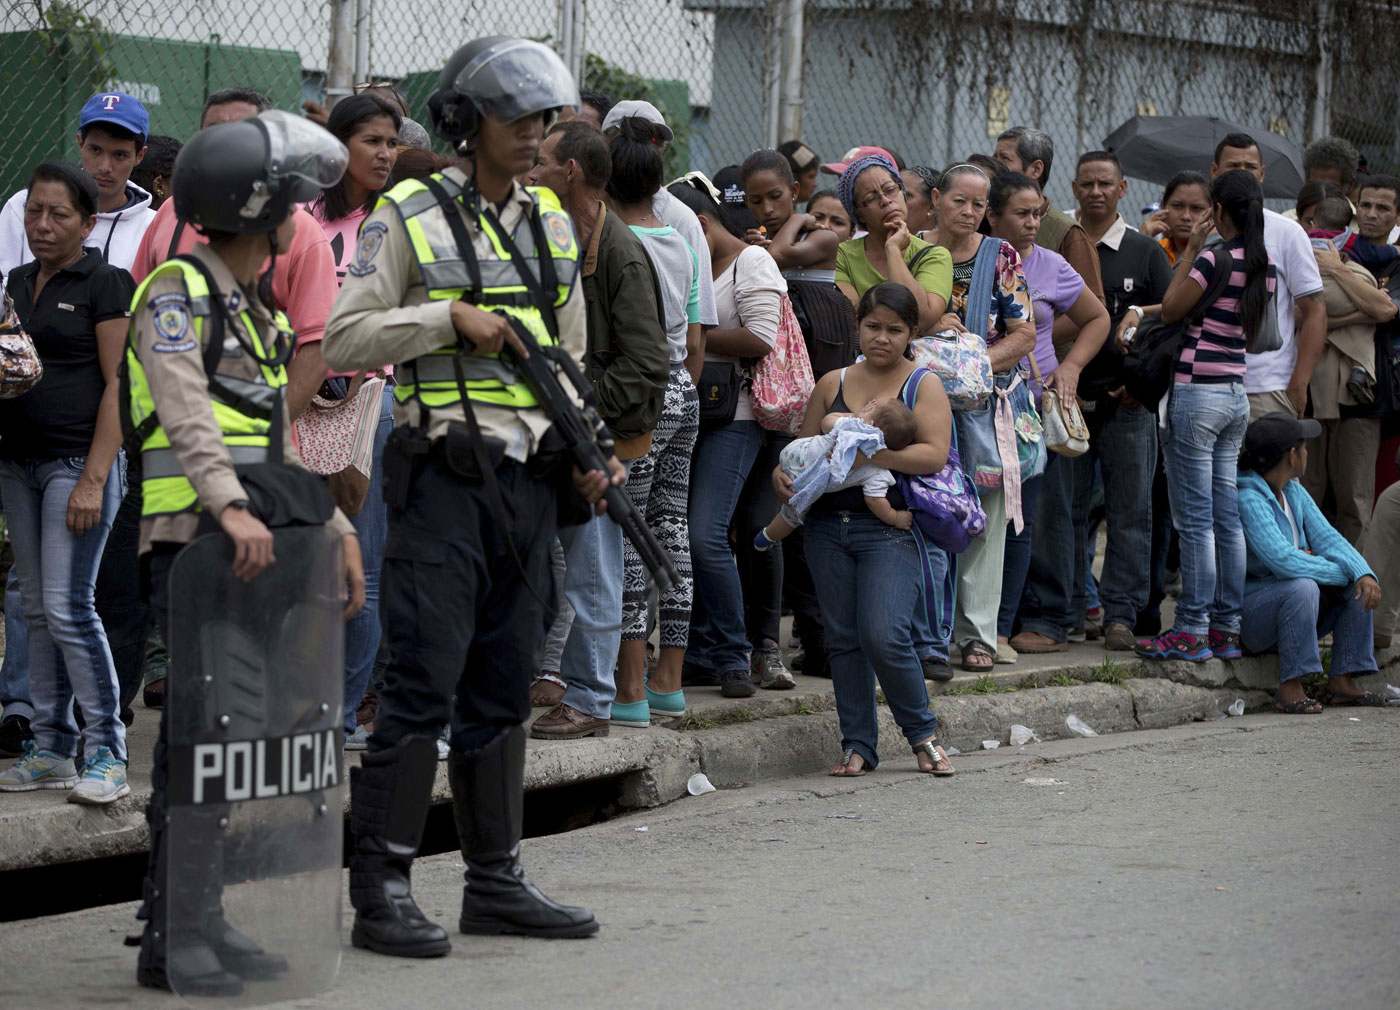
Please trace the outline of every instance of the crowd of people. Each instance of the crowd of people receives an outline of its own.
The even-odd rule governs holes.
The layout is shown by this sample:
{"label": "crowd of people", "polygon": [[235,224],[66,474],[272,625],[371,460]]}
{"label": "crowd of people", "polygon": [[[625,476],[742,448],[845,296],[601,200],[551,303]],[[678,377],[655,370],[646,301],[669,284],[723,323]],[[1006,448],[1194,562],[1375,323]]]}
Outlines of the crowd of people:
{"label": "crowd of people", "polygon": [[[989,151],[944,168],[907,164],[889,146],[860,145],[828,163],[801,140],[746,154],[718,173],[665,178],[672,129],[651,103],[587,91],[547,129],[516,183],[540,202],[547,241],[577,257],[560,277],[560,330],[587,334],[577,354],[627,475],[622,487],[680,578],[657,593],[637,549],[605,515],[559,528],[539,590],[555,602],[529,687],[535,739],[572,740],[682,717],[695,691],[737,698],[794,687],[794,672],[832,679],[843,736],[832,775],[860,775],[877,765],[876,682],[923,772],[950,776],[926,685],[1086,640],[1151,659],[1197,661],[1278,651],[1280,712],[1383,703],[1351,680],[1376,670],[1375,650],[1389,645],[1400,600],[1400,484],[1377,484],[1378,458],[1400,419],[1400,178],[1365,172],[1347,141],[1324,137],[1305,150],[1306,183],[1287,217],[1263,207],[1261,148],[1252,136],[1231,133],[1197,164],[1182,164],[1146,217],[1122,206],[1128,183],[1112,151],[1088,151],[1072,159],[1073,212],[1054,207],[1044,191],[1059,161],[1051,137],[1034,127],[1008,129]],[[0,211],[0,268],[14,320],[34,341],[44,376],[27,394],[0,401],[0,490],[14,556],[6,593],[0,756],[20,759],[0,775],[0,792],[69,787],[73,801],[102,804],[127,794],[125,734],[137,695],[160,708],[167,660],[141,587],[142,460],[123,451],[124,358],[135,291],[162,263],[207,241],[170,200],[179,139],[150,135],[148,113],[133,95],[104,91],[85,102],[78,117],[81,164],[46,160]],[[406,384],[394,365],[341,350],[328,365],[328,332],[352,342],[368,287],[389,237],[373,215],[458,163],[437,153],[392,84],[376,84],[311,115],[348,150],[345,176],[293,212],[266,295],[296,331],[285,396],[303,458],[336,457],[318,417],[357,404],[347,438],[367,445],[357,468],[319,468],[354,527],[363,561],[365,606],[345,625],[345,747],[364,750],[377,725],[377,693],[397,662],[379,591],[389,525],[383,462]],[[984,522],[958,551],[925,534],[909,480],[952,469],[965,478]],[[262,115],[269,99],[249,86],[209,95],[199,129]],[[1165,388],[1141,399],[1145,337],[1172,333]],[[1318,636],[1333,636],[1327,693],[1310,699],[1299,678],[1323,671]],[[154,323],[173,348],[185,341],[189,319],[172,310]],[[790,610],[799,649],[785,660],[779,621]],[[784,381],[806,402],[781,413],[771,398]],[[1050,435],[1081,416],[1085,435],[1074,448]],[[807,363],[760,384],[768,358]],[[486,368],[465,378],[478,391],[502,381]],[[526,235],[508,196],[498,218]],[[422,403],[439,382],[413,369]],[[1175,595],[1175,620],[1163,626],[1162,603]]]}

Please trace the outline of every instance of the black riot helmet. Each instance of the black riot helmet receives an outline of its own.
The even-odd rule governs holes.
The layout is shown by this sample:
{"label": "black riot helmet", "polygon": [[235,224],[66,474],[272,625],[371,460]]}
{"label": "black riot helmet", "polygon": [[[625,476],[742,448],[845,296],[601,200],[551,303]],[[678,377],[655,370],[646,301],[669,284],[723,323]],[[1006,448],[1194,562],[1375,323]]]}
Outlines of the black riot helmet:
{"label": "black riot helmet", "polygon": [[556,53],[543,43],[505,36],[493,36],[474,40],[455,51],[441,73],[437,89],[428,100],[428,110],[436,134],[455,147],[474,142],[483,113],[508,123],[541,112],[557,111],[564,106],[579,106],[580,100],[577,85]]}
{"label": "black riot helmet", "polygon": [[338,183],[348,164],[348,151],[339,140],[319,125],[283,111],[271,110],[248,119],[211,126],[197,133],[179,152],[171,178],[177,217],[208,230],[238,234],[274,232],[296,204],[312,200],[324,189]]}

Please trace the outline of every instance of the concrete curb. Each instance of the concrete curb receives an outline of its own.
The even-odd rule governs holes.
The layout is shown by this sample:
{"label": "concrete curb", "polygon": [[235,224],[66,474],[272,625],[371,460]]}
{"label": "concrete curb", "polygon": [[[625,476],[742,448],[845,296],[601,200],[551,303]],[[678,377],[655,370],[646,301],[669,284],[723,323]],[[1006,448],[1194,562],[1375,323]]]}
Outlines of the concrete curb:
{"label": "concrete curb", "polygon": [[[688,778],[700,770],[718,787],[737,787],[770,778],[806,774],[819,775],[839,758],[841,733],[830,688],[814,693],[761,696],[703,711],[672,726],[643,729],[613,728],[608,738],[529,743],[525,780],[528,792],[615,779],[617,806],[632,809],[659,806],[685,795]],[[1128,662],[1121,664],[1136,675],[1116,685],[1095,682],[990,693],[949,693],[949,685],[930,685],[942,744],[966,752],[980,748],[983,739],[1007,744],[1011,724],[1027,725],[1042,741],[1069,737],[1065,719],[1073,713],[1100,734],[1162,728],[1195,720],[1219,718],[1238,697],[1250,712],[1266,707],[1277,684],[1277,658],[1256,657],[1230,663],[1181,664]],[[132,795],[103,809],[64,803],[59,793],[8,794],[0,800],[0,872],[143,852],[149,846],[144,811],[150,788],[134,775]],[[884,705],[878,709],[882,759],[894,766],[913,766],[914,760]],[[1090,665],[989,674],[999,684],[1043,683],[1059,672],[1088,678],[1098,667]],[[1359,682],[1378,692],[1400,675],[1400,652],[1389,650],[1381,656],[1382,673]],[[432,791],[435,804],[451,800],[444,763]],[[358,755],[350,754],[347,765],[358,764]],[[971,678],[960,678],[964,692]]]}

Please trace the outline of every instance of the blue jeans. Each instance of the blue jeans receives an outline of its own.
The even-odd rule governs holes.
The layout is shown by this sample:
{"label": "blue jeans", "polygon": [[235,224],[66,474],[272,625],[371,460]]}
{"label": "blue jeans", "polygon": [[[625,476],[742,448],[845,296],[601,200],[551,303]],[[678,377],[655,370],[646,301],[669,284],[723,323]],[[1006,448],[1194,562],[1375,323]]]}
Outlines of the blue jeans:
{"label": "blue jeans", "polygon": [[0,669],[0,708],[5,716],[18,715],[32,721],[35,714],[31,697],[28,661],[28,623],[25,617],[19,586],[18,565],[10,568],[4,595],[6,649]]}
{"label": "blue jeans", "polygon": [[30,689],[35,713],[32,724],[37,746],[71,758],[78,753],[79,731],[72,712],[75,698],[84,715],[83,754],[93,754],[98,747],[109,746],[117,760],[126,761],[125,728],[121,722],[118,680],[106,635],[95,609],[95,584],[107,536],[125,491],[124,466],[119,455],[106,481],[99,524],[79,537],[67,530],[67,504],[85,465],[85,457],[0,462],[0,491],[3,495],[28,631]]}
{"label": "blue jeans", "polygon": [[878,764],[877,745],[876,678],[898,726],[912,745],[935,736],[936,718],[930,709],[926,683],[911,638],[911,618],[920,594],[920,564],[913,534],[888,525],[871,515],[810,513],[806,528],[808,555],[825,624],[835,698],[845,747],[857,751],[871,769]]}
{"label": "blue jeans", "polygon": [[942,598],[945,575],[950,562],[949,555],[943,550],[926,541],[935,595],[931,604],[926,600],[922,580],[914,611],[911,633],[916,656],[921,660],[935,657],[947,663],[952,632],[951,622],[941,627],[935,627],[929,618],[930,609],[938,622],[943,620],[945,602]]}
{"label": "blue jeans", "polygon": [[386,384],[375,438],[369,488],[361,511],[350,518],[358,536],[365,579],[365,604],[359,613],[345,624],[345,729],[347,734],[353,733],[356,725],[356,711],[368,687],[377,654],[382,631],[379,616],[379,596],[383,549],[387,533],[387,511],[382,492],[382,468],[384,447],[394,426],[392,386]]}
{"label": "blue jeans", "polygon": [[1204,638],[1210,628],[1229,633],[1240,632],[1246,567],[1245,541],[1238,512],[1236,482],[1238,457],[1249,416],[1248,402],[1242,383],[1215,384],[1177,383],[1172,393],[1168,413],[1169,426],[1163,447],[1173,521],[1180,537],[1182,588],[1177,600],[1174,630]]}
{"label": "blue jeans", "polygon": [[[1014,626],[1026,582],[1031,559],[1033,525],[1041,490],[1046,480],[1043,474],[1024,482],[1021,489],[1023,524],[1022,532],[1018,533],[1008,524],[1004,548],[1002,589],[997,622],[997,636],[1009,638],[1013,634]],[[1057,454],[1049,454],[1048,466]]]}
{"label": "blue jeans", "polygon": [[1149,594],[1151,523],[1151,487],[1158,445],[1154,416],[1141,408],[1116,408],[1107,419],[1099,411],[1085,414],[1091,431],[1091,449],[1078,458],[1052,458],[1041,490],[1021,622],[1022,631],[1039,633],[1062,643],[1071,629],[1081,626],[1085,614],[1074,602],[1085,591],[1087,527],[1094,484],[1095,464],[1102,470],[1108,537],[1103,579],[1098,588],[1104,610],[1104,620],[1132,627]]}
{"label": "blue jeans", "polygon": [[1373,617],[1356,598],[1354,584],[1342,591],[1344,602],[1321,609],[1321,589],[1312,579],[1296,578],[1266,583],[1250,590],[1244,597],[1241,633],[1244,647],[1253,653],[1278,652],[1280,682],[1323,671],[1317,642],[1320,635],[1333,634],[1330,676],[1377,672],[1373,643]]}
{"label": "blue jeans", "polygon": [[729,538],[729,529],[741,492],[764,439],[764,431],[756,421],[744,420],[701,432],[692,459],[689,519],[694,595],[686,657],[687,662],[722,673],[749,670],[749,652],[742,590]]}
{"label": "blue jeans", "polygon": [[624,573],[622,528],[607,516],[596,516],[581,526],[561,528],[558,536],[567,556],[564,593],[575,617],[561,656],[560,675],[568,686],[561,701],[585,715],[599,719],[609,719],[616,692],[615,673],[622,633],[621,623]]}

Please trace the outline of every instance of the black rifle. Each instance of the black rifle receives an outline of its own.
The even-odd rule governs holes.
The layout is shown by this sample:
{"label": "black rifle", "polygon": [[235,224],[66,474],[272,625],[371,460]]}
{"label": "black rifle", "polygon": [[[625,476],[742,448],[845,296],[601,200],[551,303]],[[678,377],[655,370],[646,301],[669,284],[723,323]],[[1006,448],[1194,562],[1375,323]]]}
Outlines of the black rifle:
{"label": "black rifle", "polygon": [[[508,358],[534,393],[543,411],[549,416],[579,471],[584,473],[596,470],[612,476],[607,464],[614,454],[614,441],[600,414],[592,385],[566,351],[558,347],[542,347],[528,328],[514,316],[498,311],[509,323],[529,355],[523,359],[506,344],[501,357]],[[620,487],[610,484],[603,498],[607,503],[607,514],[620,526],[654,580],[659,591],[664,592],[679,584],[680,578],[667,553],[662,549],[643,517]],[[564,373],[582,401],[581,409],[559,378],[559,370]]]}

